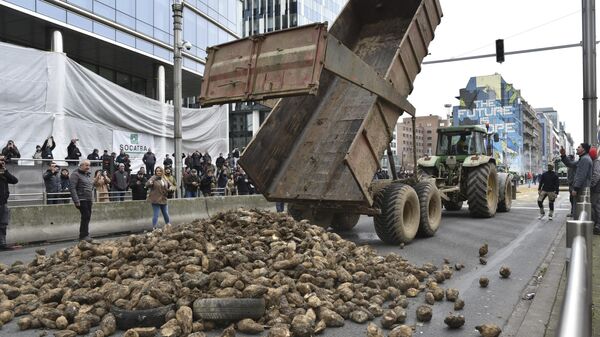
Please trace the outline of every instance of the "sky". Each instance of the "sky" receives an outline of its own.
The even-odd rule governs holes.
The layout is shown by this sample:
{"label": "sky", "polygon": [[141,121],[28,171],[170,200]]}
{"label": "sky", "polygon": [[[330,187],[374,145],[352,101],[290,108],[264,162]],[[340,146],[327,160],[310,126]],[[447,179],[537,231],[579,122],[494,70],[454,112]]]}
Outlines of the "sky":
{"label": "sky", "polygon": [[[503,64],[497,63],[495,57],[473,60],[424,65],[414,84],[414,89],[408,99],[417,109],[417,116],[435,114],[446,117],[447,111],[445,104],[459,105],[456,97],[471,77],[500,73],[505,80],[521,91],[522,96],[533,108],[552,107],[558,111],[560,121],[566,122],[566,130],[571,133],[576,144],[583,140],[583,120],[582,47],[506,56]],[[429,47],[429,55],[423,60],[426,61],[495,53],[495,39],[504,39],[504,52],[568,44],[579,43],[582,37],[581,14],[581,1],[543,0],[440,0],[444,16]]]}

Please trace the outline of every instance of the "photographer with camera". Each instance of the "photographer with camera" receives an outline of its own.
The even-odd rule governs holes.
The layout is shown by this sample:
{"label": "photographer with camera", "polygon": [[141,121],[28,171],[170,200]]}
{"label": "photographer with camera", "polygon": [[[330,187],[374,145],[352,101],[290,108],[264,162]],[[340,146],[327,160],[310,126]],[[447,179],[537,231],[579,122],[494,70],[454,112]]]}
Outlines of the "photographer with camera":
{"label": "photographer with camera", "polygon": [[12,158],[19,158],[21,157],[20,153],[13,140],[9,140],[7,144],[2,150],[2,155],[4,156],[7,163],[10,163]]}
{"label": "photographer with camera", "polygon": [[58,194],[61,190],[61,179],[59,173],[59,169],[55,162],[50,162],[46,171],[43,175],[43,178],[47,195],[47,204],[58,204],[59,200],[56,199],[60,197]]}
{"label": "photographer with camera", "polygon": [[42,154],[42,159],[54,159],[52,151],[55,149],[56,145],[53,136],[49,136],[44,142],[41,148]]}
{"label": "photographer with camera", "polygon": [[6,245],[6,231],[9,223],[10,217],[10,212],[7,204],[9,195],[9,184],[17,184],[19,180],[7,171],[6,167],[5,156],[0,156],[0,250],[5,250],[13,248]]}
{"label": "photographer with camera", "polygon": [[67,157],[65,158],[67,161],[69,166],[73,165],[77,165],[78,162],[81,156],[81,152],[77,146],[77,141],[78,143],[79,139],[71,139],[71,141],[67,148]]}

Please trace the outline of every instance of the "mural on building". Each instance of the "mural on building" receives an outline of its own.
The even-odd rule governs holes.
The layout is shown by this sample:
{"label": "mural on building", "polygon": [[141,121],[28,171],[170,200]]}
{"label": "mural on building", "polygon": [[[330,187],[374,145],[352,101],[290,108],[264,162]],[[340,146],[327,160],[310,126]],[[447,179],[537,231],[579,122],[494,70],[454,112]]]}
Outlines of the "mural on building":
{"label": "mural on building", "polygon": [[490,130],[498,133],[500,141],[494,144],[494,151],[497,162],[509,166],[511,170],[520,171],[522,166],[520,153],[523,151],[522,112],[520,92],[498,75],[495,76],[472,77],[465,88],[460,90],[460,106],[453,106],[453,125],[480,125],[484,126],[489,122]]}

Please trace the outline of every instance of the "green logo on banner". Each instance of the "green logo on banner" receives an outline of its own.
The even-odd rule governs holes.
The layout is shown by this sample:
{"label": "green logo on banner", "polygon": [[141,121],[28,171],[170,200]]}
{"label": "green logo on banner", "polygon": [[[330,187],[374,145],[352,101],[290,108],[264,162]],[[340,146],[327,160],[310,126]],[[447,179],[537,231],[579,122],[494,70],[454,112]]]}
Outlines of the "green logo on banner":
{"label": "green logo on banner", "polygon": [[137,133],[133,133],[131,134],[130,135],[130,140],[131,144],[139,144],[139,135]]}

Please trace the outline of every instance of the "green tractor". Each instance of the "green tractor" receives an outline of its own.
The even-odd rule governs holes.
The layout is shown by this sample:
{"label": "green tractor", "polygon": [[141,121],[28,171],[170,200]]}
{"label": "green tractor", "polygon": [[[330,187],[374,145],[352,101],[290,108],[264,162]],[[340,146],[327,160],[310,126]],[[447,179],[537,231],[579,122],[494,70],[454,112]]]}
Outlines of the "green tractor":
{"label": "green tractor", "polygon": [[512,201],[512,178],[510,173],[497,172],[496,161],[493,155],[493,142],[499,141],[497,133],[492,133],[480,126],[456,126],[437,129],[438,141],[435,156],[427,156],[418,160],[418,169],[422,176],[427,176],[434,178],[441,195],[444,207],[449,211],[456,211],[461,209],[464,201],[468,202],[469,210],[472,216],[484,218],[492,217],[498,212],[510,212]]}

